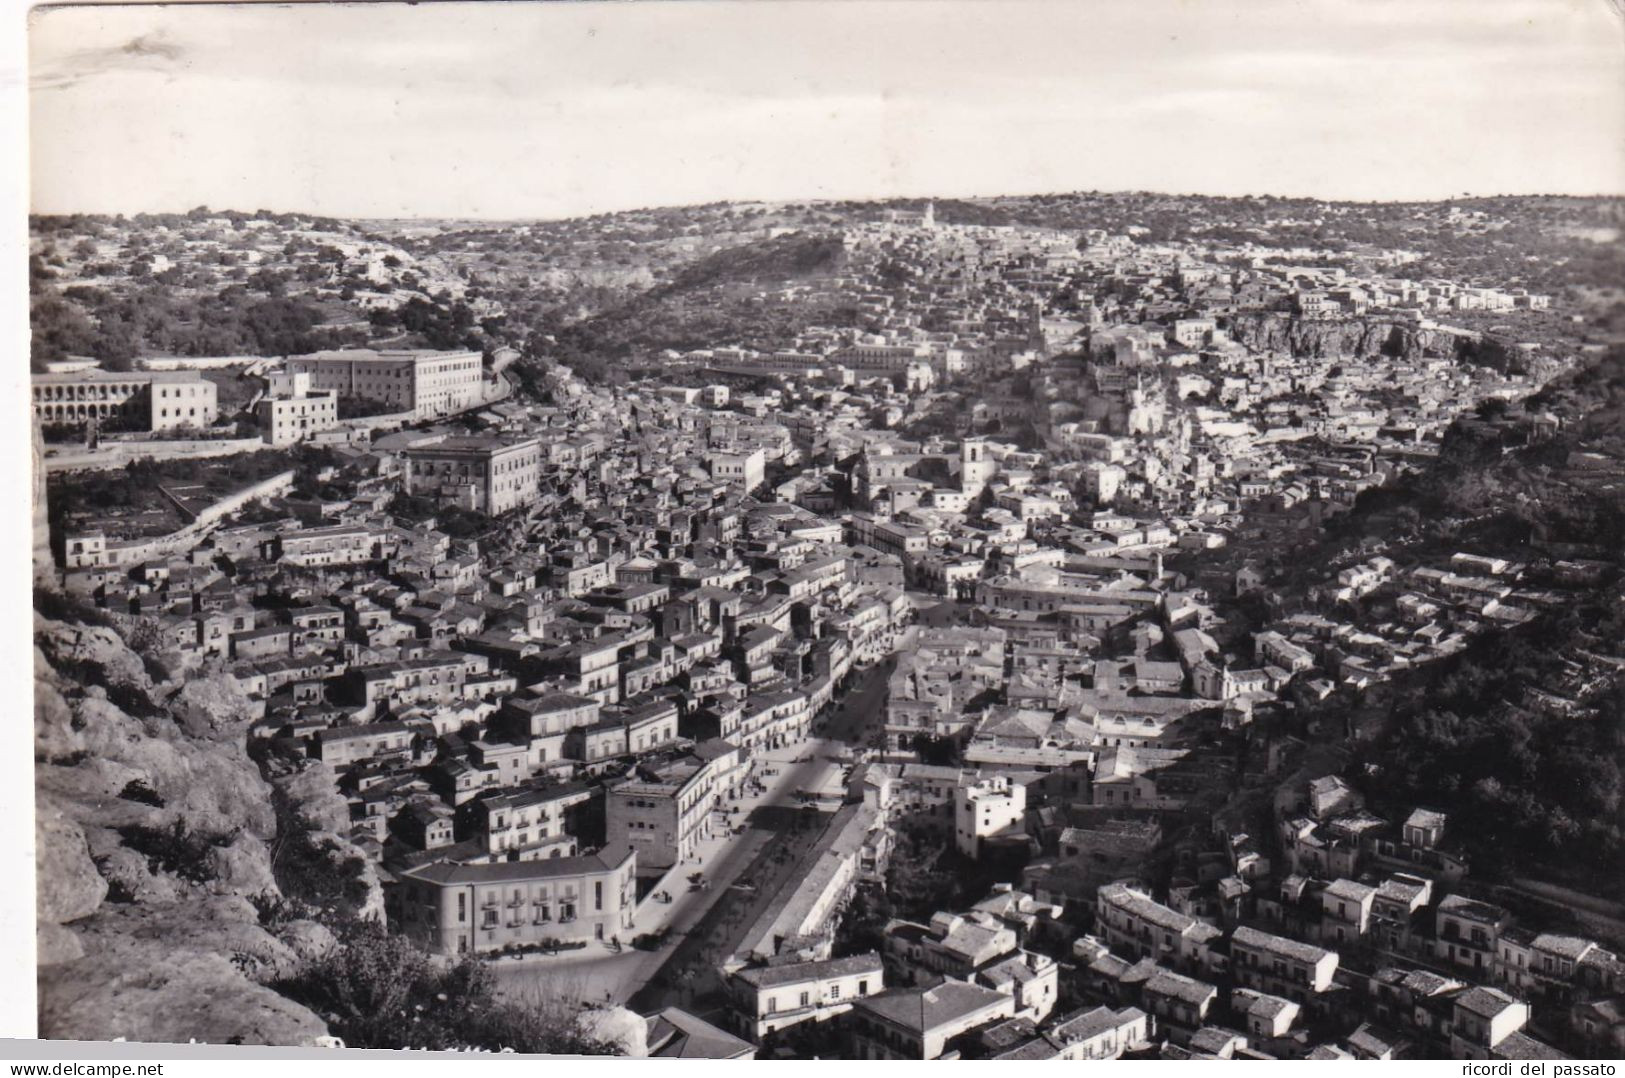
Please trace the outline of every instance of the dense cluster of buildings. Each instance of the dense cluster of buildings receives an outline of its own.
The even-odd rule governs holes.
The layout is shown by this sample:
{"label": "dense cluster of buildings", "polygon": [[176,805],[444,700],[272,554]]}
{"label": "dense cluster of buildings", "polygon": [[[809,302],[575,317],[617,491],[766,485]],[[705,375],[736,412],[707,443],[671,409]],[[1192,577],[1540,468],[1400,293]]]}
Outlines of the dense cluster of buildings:
{"label": "dense cluster of buildings", "polygon": [[[724,991],[708,1020],[752,1045],[789,1051],[812,1031],[822,1053],[874,1058],[1563,1058],[1555,1043],[1601,1052],[1625,1047],[1625,964],[1600,941],[1519,918],[1475,876],[1447,818],[1428,806],[1368,807],[1333,747],[1344,732],[1301,729],[1308,706],[1459,652],[1474,635],[1526,621],[1598,581],[1601,562],[1582,551],[1512,561],[1468,550],[1404,567],[1375,547],[1336,565],[1297,566],[1293,554],[1360,495],[1433,454],[1449,420],[1484,398],[1524,393],[1534,381],[1409,348],[1344,366],[1327,351],[1277,347],[1234,320],[1387,313],[1421,334],[1428,312],[1543,307],[1544,297],[1278,262],[1266,251],[1144,247],[1123,236],[939,225],[929,208],[849,230],[841,275],[763,294],[765,304],[839,293],[871,316],[871,333],[809,327],[797,348],[769,355],[725,347],[673,357],[669,376],[603,389],[554,367],[542,401],[485,403],[478,436],[430,426],[342,444],[321,505],[267,491],[253,520],[215,519],[148,558],[106,557],[107,536],[69,535],[64,585],[111,610],[150,618],[167,652],[225,669],[262,712],[252,735],[289,767],[325,766],[351,806],[354,842],[380,866],[391,922],[443,955],[628,940],[660,901],[734,842],[729,812],[786,748],[838,749],[840,779],[800,794],[822,828],[785,887],[752,918],[716,966]],[[477,353],[338,353],[289,358],[259,406],[269,441],[287,445],[336,423],[335,401],[353,395],[424,421],[483,404],[485,373]],[[881,884],[901,834],[1007,881],[970,906],[885,923],[879,947],[848,948],[842,917],[860,889]],[[1577,716],[1595,707],[1619,658],[1599,644],[1541,704]],[[820,729],[858,676],[884,686],[854,744],[828,745]],[[1287,614],[1268,600],[1291,577],[1307,600]]]}

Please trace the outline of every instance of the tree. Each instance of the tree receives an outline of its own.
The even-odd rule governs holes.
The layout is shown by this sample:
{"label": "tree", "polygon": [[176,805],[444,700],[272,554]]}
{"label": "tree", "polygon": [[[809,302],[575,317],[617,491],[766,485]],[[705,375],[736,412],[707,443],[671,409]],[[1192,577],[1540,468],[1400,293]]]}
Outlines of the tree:
{"label": "tree", "polygon": [[406,938],[390,935],[372,922],[353,922],[339,926],[337,945],[270,987],[317,1012],[351,1048],[448,1050],[468,1047],[529,1053],[611,1055],[615,1047],[584,1034],[577,1021],[579,1007],[562,995],[516,1004],[498,998],[491,969],[478,959],[466,958],[452,965],[443,965]]}

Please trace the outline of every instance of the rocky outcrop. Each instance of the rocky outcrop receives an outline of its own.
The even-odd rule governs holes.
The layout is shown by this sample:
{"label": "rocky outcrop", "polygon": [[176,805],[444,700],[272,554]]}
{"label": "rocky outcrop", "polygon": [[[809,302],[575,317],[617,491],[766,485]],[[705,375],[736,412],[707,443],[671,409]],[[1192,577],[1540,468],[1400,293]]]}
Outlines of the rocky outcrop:
{"label": "rocky outcrop", "polygon": [[132,690],[144,696],[152,689],[152,682],[139,655],[130,649],[114,630],[103,626],[79,625],[36,619],[35,634],[36,646],[53,668],[74,675],[92,672],[103,686]]}
{"label": "rocky outcrop", "polygon": [[39,1027],[41,1037],[183,1043],[193,1039],[207,1043],[310,1045],[328,1034],[326,1026],[314,1013],[247,977],[230,956],[213,949],[172,949],[161,941],[118,933],[87,944],[85,957],[41,970]]}
{"label": "rocky outcrop", "polygon": [[279,811],[284,812],[293,824],[309,831],[338,835],[347,833],[350,821],[348,802],[338,791],[335,773],[328,764],[318,760],[310,760],[302,763],[298,768],[271,780],[276,805]]}
{"label": "rocky outcrop", "polygon": [[36,620],[36,800],[40,1030],[41,1037],[225,1043],[309,1044],[328,1033],[324,1021],[264,985],[333,943],[328,930],[305,920],[264,926],[254,901],[278,897],[269,845],[277,837],[278,817],[272,791],[246,753],[247,731],[257,708],[231,681],[217,675],[155,682],[148,664],[110,628]]}
{"label": "rocky outcrop", "polygon": [[348,864],[362,866],[360,880],[366,894],[348,911],[357,918],[382,922],[385,918],[383,889],[365,853],[349,838],[350,823],[349,804],[338,792],[336,777],[331,768],[321,761],[307,760],[294,769],[270,778],[273,802],[283,835],[295,835],[324,853],[325,858],[336,866]]}
{"label": "rocky outcrop", "polygon": [[1280,313],[1236,314],[1229,323],[1231,337],[1251,349],[1308,358],[1358,360],[1380,356],[1414,361],[1426,358],[1442,358],[1478,366],[1485,366],[1507,374],[1532,374],[1541,380],[1562,366],[1537,347],[1530,350],[1490,333],[1415,324],[1380,316],[1308,319]]}
{"label": "rocky outcrop", "polygon": [[1469,347],[1468,339],[1437,331],[1423,330],[1408,323],[1372,318],[1304,319],[1282,314],[1237,315],[1231,320],[1230,333],[1235,340],[1253,350],[1289,354],[1298,358],[1356,359],[1380,356],[1399,357],[1413,360],[1425,357],[1460,358],[1462,350]]}
{"label": "rocky outcrop", "polygon": [[108,887],[92,859],[84,830],[55,799],[46,798],[37,802],[35,815],[36,897],[37,918],[45,922],[62,925],[93,914],[107,895]]}
{"label": "rocky outcrop", "polygon": [[249,725],[264,714],[263,704],[248,697],[234,680],[226,678],[189,678],[176,690],[165,698],[164,705],[174,720],[193,738],[224,742],[242,747]]}

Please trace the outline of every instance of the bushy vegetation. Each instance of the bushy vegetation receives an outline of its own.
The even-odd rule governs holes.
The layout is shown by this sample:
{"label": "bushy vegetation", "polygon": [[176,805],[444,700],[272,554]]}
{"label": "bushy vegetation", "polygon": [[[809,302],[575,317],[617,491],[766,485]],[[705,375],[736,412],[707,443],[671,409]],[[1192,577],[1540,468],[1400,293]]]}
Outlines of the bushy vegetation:
{"label": "bushy vegetation", "polygon": [[760,303],[758,293],[786,283],[837,272],[845,256],[838,236],[796,233],[723,250],[684,267],[665,285],[637,293],[582,318],[570,319],[568,311],[556,310],[526,345],[527,362],[560,361],[588,380],[607,381],[625,377],[625,360],[650,360],[665,348],[681,351],[729,345],[768,350],[790,347],[808,324],[858,325],[857,308],[838,301],[799,301],[792,305]]}
{"label": "bushy vegetation", "polygon": [[479,960],[467,959],[449,965],[432,957],[414,943],[370,923],[354,922],[339,927],[337,945],[293,974],[271,984],[277,991],[317,1013],[350,1048],[447,1050],[469,1048],[566,1055],[615,1055],[615,1046],[584,1035],[576,1025],[579,1003],[563,993],[548,999],[512,1001],[498,997],[492,970]]}
{"label": "bushy vegetation", "polygon": [[[336,466],[340,459],[330,448],[299,446],[290,450],[268,449],[215,458],[135,459],[119,469],[55,474],[49,477],[48,511],[53,541],[59,540],[59,531],[70,514],[126,513],[141,510],[169,510],[173,505],[160,490],[159,486],[200,485],[214,498],[221,498],[289,470],[295,470],[295,489],[320,494],[324,488],[318,476],[324,469]],[[179,527],[179,516],[172,522]]]}
{"label": "bushy vegetation", "polygon": [[489,343],[476,325],[472,311],[465,302],[447,300],[432,302],[413,296],[398,308],[378,308],[370,313],[370,323],[378,333],[403,332],[411,334],[426,347],[447,350],[464,349],[483,350]]}
{"label": "bushy vegetation", "polygon": [[212,863],[212,851],[230,842],[230,835],[211,835],[191,831],[182,820],[176,819],[168,828],[160,828],[143,825],[129,825],[118,830],[124,845],[147,858],[149,872],[163,872],[188,882],[200,884],[209,882],[216,878]]}
{"label": "bushy vegetation", "polygon": [[1616,678],[1593,717],[1567,717],[1544,713],[1531,705],[1531,691],[1553,684],[1562,673],[1565,652],[1590,640],[1615,644],[1625,638],[1625,602],[1615,595],[1576,605],[1535,626],[1486,637],[1419,686],[1395,698],[1389,735],[1367,752],[1356,774],[1368,775],[1372,796],[1397,808],[1420,803],[1446,810],[1465,823],[1455,831],[1467,843],[1476,875],[1493,878],[1508,873],[1564,880],[1600,894],[1612,893],[1625,874],[1625,776],[1620,762],[1625,751],[1625,681]]}
{"label": "bushy vegetation", "polygon": [[985,867],[963,857],[954,849],[951,837],[941,832],[905,823],[897,829],[894,846],[886,875],[885,898],[893,916],[926,921],[937,911],[962,909],[986,896],[996,879]]}
{"label": "bushy vegetation", "polygon": [[309,301],[276,294],[274,285],[256,280],[249,284],[228,286],[210,294],[184,295],[158,279],[119,292],[80,284],[60,290],[36,282],[30,318],[33,329],[31,353],[34,368],[71,355],[93,357],[112,370],[129,370],[135,357],[149,354],[191,356],[252,355],[276,356],[365,343],[365,334],[316,328],[325,316],[320,307]]}
{"label": "bushy vegetation", "polygon": [[677,273],[667,291],[709,287],[730,283],[771,283],[837,272],[845,260],[844,244],[837,235],[798,232],[722,251],[694,262]]}
{"label": "bushy vegetation", "polygon": [[290,908],[299,910],[301,916],[333,923],[341,922],[358,914],[368,897],[369,889],[365,881],[366,865],[359,857],[344,855],[337,843],[330,838],[318,838],[303,829],[282,826],[272,852],[272,872]]}
{"label": "bushy vegetation", "polygon": [[[1453,427],[1434,466],[1364,495],[1328,535],[1328,544],[1349,544],[1365,534],[1406,540],[1395,555],[1441,557],[1462,549],[1523,560],[1540,543],[1576,544],[1613,563],[1598,586],[1523,626],[1480,636],[1461,654],[1397,680],[1380,737],[1365,746],[1350,773],[1377,802],[1400,814],[1418,803],[1445,810],[1465,823],[1454,831],[1467,845],[1475,876],[1492,878],[1512,874],[1560,880],[1596,894],[1613,894],[1625,868],[1625,676],[1584,675],[1584,705],[1570,715],[1543,693],[1575,688],[1576,658],[1584,651],[1616,655],[1625,636],[1625,600],[1618,579],[1625,542],[1625,500],[1608,483],[1592,483],[1567,465],[1572,453],[1582,449],[1625,461],[1617,420],[1625,398],[1625,350],[1614,349],[1596,365],[1559,380],[1520,406],[1486,411]],[[1549,409],[1567,420],[1564,431],[1554,440],[1521,446],[1529,413]]]}
{"label": "bushy vegetation", "polygon": [[[33,218],[30,225],[37,242],[30,263],[33,368],[71,356],[90,356],[112,370],[128,369],[137,356],[282,355],[367,344],[375,337],[392,338],[392,343],[441,348],[486,347],[491,321],[476,326],[472,308],[392,253],[381,259],[386,271],[375,278],[372,265],[354,260],[342,248],[347,240],[381,243],[352,224],[300,215],[216,213],[200,208],[187,214],[143,215],[130,219],[89,215]],[[404,301],[398,308],[380,306],[368,313],[357,300],[358,293],[391,293],[400,288]]]}
{"label": "bushy vegetation", "polygon": [[140,779],[132,779],[120,790],[119,798],[159,808],[165,807],[165,800],[145,782]]}
{"label": "bushy vegetation", "polygon": [[495,525],[495,519],[485,513],[453,506],[444,506],[431,499],[418,495],[400,495],[390,502],[390,512],[396,519],[409,523],[433,520],[437,530],[454,539],[476,538],[490,531]]}

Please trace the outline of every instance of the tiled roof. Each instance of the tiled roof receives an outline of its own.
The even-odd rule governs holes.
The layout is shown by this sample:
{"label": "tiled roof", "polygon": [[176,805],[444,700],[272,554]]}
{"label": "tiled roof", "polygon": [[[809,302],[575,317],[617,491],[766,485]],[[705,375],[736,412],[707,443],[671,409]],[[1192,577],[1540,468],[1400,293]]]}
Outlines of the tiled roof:
{"label": "tiled roof", "polygon": [[870,952],[862,955],[819,961],[802,962],[779,966],[744,969],[737,971],[733,976],[759,989],[807,981],[866,974],[880,974],[884,968],[878,953]]}
{"label": "tiled roof", "polygon": [[403,876],[443,885],[459,885],[497,883],[525,883],[561,877],[608,871],[620,867],[634,854],[629,848],[618,859],[607,851],[575,857],[489,864],[465,865],[439,862],[402,873]]}
{"label": "tiled roof", "polygon": [[994,990],[963,982],[949,980],[929,988],[909,988],[895,989],[859,1000],[855,1006],[910,1031],[923,1033],[996,1006],[1009,998]]}

